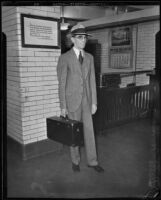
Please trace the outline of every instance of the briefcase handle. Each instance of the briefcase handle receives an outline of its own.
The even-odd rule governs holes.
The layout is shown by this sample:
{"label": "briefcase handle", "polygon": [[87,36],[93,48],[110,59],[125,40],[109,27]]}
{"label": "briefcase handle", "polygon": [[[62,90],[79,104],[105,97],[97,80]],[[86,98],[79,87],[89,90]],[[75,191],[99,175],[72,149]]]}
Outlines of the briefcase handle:
{"label": "briefcase handle", "polygon": [[60,114],[60,118],[64,119],[64,120],[68,121],[69,119],[68,115],[65,116],[65,117],[61,115]]}

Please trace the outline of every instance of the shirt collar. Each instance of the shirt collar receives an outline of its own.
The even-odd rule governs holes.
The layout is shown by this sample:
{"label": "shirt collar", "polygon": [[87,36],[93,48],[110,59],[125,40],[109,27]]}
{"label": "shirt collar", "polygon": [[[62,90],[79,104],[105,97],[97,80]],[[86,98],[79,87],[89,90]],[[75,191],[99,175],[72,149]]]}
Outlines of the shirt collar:
{"label": "shirt collar", "polygon": [[[73,49],[76,54],[77,58],[79,57],[80,50],[74,47],[73,48]],[[84,56],[84,52],[85,51],[81,50],[82,56]]]}

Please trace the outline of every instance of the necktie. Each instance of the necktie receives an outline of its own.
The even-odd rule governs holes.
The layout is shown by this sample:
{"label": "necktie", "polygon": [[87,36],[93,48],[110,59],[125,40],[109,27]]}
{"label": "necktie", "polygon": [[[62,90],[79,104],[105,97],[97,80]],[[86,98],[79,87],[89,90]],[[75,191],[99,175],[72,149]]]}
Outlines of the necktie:
{"label": "necktie", "polygon": [[83,57],[81,51],[80,52],[79,57],[79,61],[82,66],[83,61]]}

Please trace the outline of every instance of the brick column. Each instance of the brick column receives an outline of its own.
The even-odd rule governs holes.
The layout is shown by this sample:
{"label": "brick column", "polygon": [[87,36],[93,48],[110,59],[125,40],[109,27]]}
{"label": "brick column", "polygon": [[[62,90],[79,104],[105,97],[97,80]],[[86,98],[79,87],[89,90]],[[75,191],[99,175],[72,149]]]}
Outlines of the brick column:
{"label": "brick column", "polygon": [[[58,91],[58,83],[56,69],[58,58],[62,50],[58,49],[32,48],[26,48],[22,47],[21,34],[21,23],[20,19],[21,13],[47,17],[60,18],[60,7],[58,6],[4,6],[2,9],[2,29],[7,37],[7,133],[23,150],[23,156],[25,160],[27,157],[33,157],[32,152],[28,154],[25,149],[31,150],[33,148],[35,152],[39,150],[32,147],[28,148],[33,144],[35,146],[47,140],[46,122],[46,118],[52,116],[60,114]],[[61,146],[57,143],[52,143],[56,150]],[[49,149],[46,151],[53,151]],[[45,151],[45,147],[42,151]]]}

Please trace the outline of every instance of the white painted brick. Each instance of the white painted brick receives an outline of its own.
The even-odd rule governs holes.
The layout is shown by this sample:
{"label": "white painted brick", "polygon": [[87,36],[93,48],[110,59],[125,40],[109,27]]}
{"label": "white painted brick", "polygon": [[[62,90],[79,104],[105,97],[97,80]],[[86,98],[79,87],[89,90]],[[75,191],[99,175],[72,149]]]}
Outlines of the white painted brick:
{"label": "white painted brick", "polygon": [[12,42],[8,41],[7,44],[7,48],[14,47],[14,49],[17,45],[18,47],[18,41],[10,41]]}
{"label": "white painted brick", "polygon": [[37,110],[36,113],[37,115],[45,113],[44,112],[44,110]]}
{"label": "white painted brick", "polygon": [[32,14],[33,13],[32,9],[28,7],[29,8],[22,7],[18,6],[20,7],[17,7],[17,12],[21,13]]}
{"label": "white painted brick", "polygon": [[30,125],[30,130],[37,129],[37,131],[40,130],[44,130],[44,126],[45,128],[44,124],[45,125],[42,121],[41,119],[41,123],[37,123],[32,125]]}
{"label": "white painted brick", "polygon": [[47,56],[49,57],[43,57],[42,56],[41,61],[49,62],[52,61],[50,62],[55,62],[55,57],[53,57],[55,56],[51,57]]}
{"label": "white painted brick", "polygon": [[36,82],[22,82],[20,83],[21,87],[25,87],[36,86]]}
{"label": "white painted brick", "polygon": [[38,61],[43,61],[43,58],[41,57],[28,57],[28,61],[30,62],[31,61],[35,61],[40,62]]}
{"label": "white painted brick", "polygon": [[59,18],[58,19],[60,18],[60,13],[54,13],[48,12],[47,15],[49,17]]}
{"label": "white painted brick", "polygon": [[22,62],[21,61],[20,66],[25,66],[32,67],[36,66],[36,62]]}
{"label": "white painted brick", "polygon": [[[39,72],[37,73],[41,72],[42,72],[42,67],[28,67],[28,71],[31,72]],[[35,64],[36,66],[36,63]],[[32,66],[32,65],[31,64],[31,66]],[[40,73],[40,74],[41,74],[42,73]],[[36,75],[37,77],[37,74]]]}
{"label": "white painted brick", "polygon": [[[12,62],[17,62],[18,60],[17,57],[13,57],[13,56],[7,56],[7,63],[9,65],[9,64],[12,64]],[[11,63],[10,63],[11,62]]]}
{"label": "white painted brick", "polygon": [[38,137],[38,141],[39,141],[47,139],[47,136],[46,135]]}
{"label": "white painted brick", "polygon": [[[20,125],[18,124],[17,123],[18,120],[14,120],[14,122],[13,123],[9,122],[7,125],[7,127],[9,127],[13,129],[14,130],[16,130],[15,134],[16,133],[17,134],[22,133],[22,129]],[[12,119],[13,118],[8,118],[8,121],[11,121]]]}
{"label": "white painted brick", "polygon": [[35,52],[34,55],[38,57],[41,56],[39,57],[45,56],[49,56],[49,53],[47,52]]}
{"label": "white painted brick", "polygon": [[2,9],[2,14],[3,12],[6,13],[10,10],[14,8],[14,6],[3,6],[1,7]]}
{"label": "white painted brick", "polygon": [[44,104],[43,100],[39,100],[35,101],[36,103],[36,105],[43,105]]}
{"label": "white painted brick", "polygon": [[49,71],[45,72],[35,72],[36,76],[54,76],[58,73],[55,71]]}
{"label": "white painted brick", "polygon": [[28,77],[28,81],[36,81],[36,77],[32,76],[34,77]]}
{"label": "white painted brick", "polygon": [[36,66],[55,66],[56,62],[36,62]]}
{"label": "white painted brick", "polygon": [[29,98],[28,96],[28,101],[30,101],[33,102],[31,101],[42,100],[43,98],[43,96],[30,96]]}
{"label": "white painted brick", "polygon": [[17,101],[13,101],[14,100],[15,100],[15,99],[11,97],[12,98],[7,98],[7,104],[10,105],[8,104],[13,104],[13,102],[14,102],[14,105],[20,106],[20,101],[17,100]]}
{"label": "white painted brick", "polygon": [[24,140],[24,144],[33,143],[33,142],[37,142],[37,138],[32,138],[34,139]]}
{"label": "white painted brick", "polygon": [[58,62],[59,57],[55,57],[55,61]]}
{"label": "white painted brick", "polygon": [[[20,75],[22,77],[32,77],[36,75],[36,73],[34,72],[26,71],[26,69],[26,68],[21,68]],[[25,70],[23,70],[21,69],[25,69]],[[28,69],[29,68],[27,68],[27,69]]]}
{"label": "white painted brick", "polygon": [[[35,128],[37,129],[28,130],[24,131],[24,135],[30,136],[30,138],[36,138],[41,130],[41,128],[39,131],[39,128]],[[43,135],[42,133],[41,135]]]}
{"label": "white painted brick", "polygon": [[38,105],[34,106],[31,106],[30,109],[34,111],[35,110],[42,110],[43,109],[43,105]]}
{"label": "white painted brick", "polygon": [[3,14],[10,15],[10,14],[15,12],[16,11],[16,7],[14,6],[2,6],[2,8]]}
{"label": "white painted brick", "polygon": [[43,90],[43,87],[42,86],[39,86],[35,87],[31,87],[30,86],[29,91],[38,91]]}
{"label": "white painted brick", "polygon": [[34,116],[30,116],[30,120],[33,120],[43,118],[43,115],[38,115]]}
{"label": "white painted brick", "polygon": [[38,15],[43,16],[47,14],[46,12],[38,10],[33,10],[33,12],[31,12],[35,15]]}
{"label": "white painted brick", "polygon": [[15,24],[11,26],[5,26],[3,22],[2,28],[3,32],[7,33],[5,34],[10,34],[7,32],[14,30],[18,29],[17,28],[17,25]]}
{"label": "white painted brick", "polygon": [[60,6],[54,6],[55,12],[60,12]]}
{"label": "white painted brick", "polygon": [[22,116],[22,120],[23,122],[28,121],[31,119],[28,117]]}
{"label": "white painted brick", "polygon": [[[5,26],[3,27],[13,26],[11,25],[16,25],[17,23],[17,19],[16,18],[5,22]],[[7,33],[5,34],[9,34],[11,33]]]}
{"label": "white painted brick", "polygon": [[29,140],[30,139],[30,135],[26,135],[22,136],[23,140]]}
{"label": "white painted brick", "polygon": [[53,85],[49,86],[44,86],[44,89],[50,89],[48,90],[52,89],[56,89],[54,90],[58,89],[58,85]]}
{"label": "white painted brick", "polygon": [[38,91],[37,90],[36,95],[46,95],[44,97],[51,92],[49,91]]}
{"label": "white painted brick", "polygon": [[31,128],[30,124],[29,126],[23,126],[23,135],[27,135],[28,132],[25,132],[31,129]]}
{"label": "white painted brick", "polygon": [[58,80],[57,77],[58,76],[46,76],[42,77],[42,81],[43,79],[45,81],[46,80],[50,80],[48,81],[53,80]]}
{"label": "white painted brick", "polygon": [[45,136],[44,131],[42,132],[40,132],[36,134],[31,135],[30,137],[33,138],[44,137]]}
{"label": "white painted brick", "polygon": [[[8,71],[10,70],[12,72],[13,71],[13,72],[17,72],[19,77],[19,69],[18,66],[12,66],[12,67],[10,67],[8,66],[8,69],[9,69]],[[10,69],[9,68],[10,68]]]}
{"label": "white painted brick", "polygon": [[[11,56],[13,57],[9,57],[7,65],[9,71],[7,80],[9,83],[10,89],[8,103],[10,103],[9,109],[14,111],[9,113],[8,118],[10,119],[14,118],[14,122],[9,124],[10,128],[10,134],[12,131],[12,127],[15,131],[15,137],[19,138],[20,142],[25,144],[33,142],[37,140],[31,140],[30,137],[34,138],[32,139],[38,138],[41,140],[46,138],[46,119],[44,116],[55,114],[59,110],[59,104],[54,102],[57,101],[58,103],[58,85],[56,69],[58,58],[60,56],[61,50],[36,48],[29,48],[21,47],[21,38],[20,15],[13,12],[16,20],[11,19],[11,16],[7,16],[4,20],[6,21],[5,26],[3,26],[7,33],[8,38],[7,51],[7,55]],[[50,10],[51,16],[55,16],[59,17],[60,13],[53,13],[53,8],[49,7],[40,7],[39,10],[36,6],[36,12],[47,16]],[[34,13],[32,9],[26,6],[22,8],[18,7],[19,11],[20,12],[24,11],[25,12],[33,14]],[[15,104],[16,106],[16,110],[13,104],[12,106],[11,104],[15,98],[16,100]],[[44,105],[48,102],[49,105],[44,109]],[[11,92],[18,89],[19,93]],[[21,109],[17,107],[21,105]],[[18,122],[14,123],[16,119]],[[26,137],[22,137],[23,134]]]}
{"label": "white painted brick", "polygon": [[53,113],[46,112],[48,113],[44,113],[44,117],[47,118],[55,116],[57,116],[56,113],[57,112],[51,112]]}
{"label": "white painted brick", "polygon": [[58,90],[49,90],[50,92],[50,94],[58,94]]}
{"label": "white painted brick", "polygon": [[25,51],[20,51],[19,54],[19,56],[28,56],[26,57],[34,56],[34,51],[29,51],[25,50],[27,51],[23,50]]}
{"label": "white painted brick", "polygon": [[29,121],[23,121],[22,123],[23,127],[35,124],[37,123],[36,120],[31,120]]}
{"label": "white painted brick", "polygon": [[[8,62],[7,63],[7,67],[18,67],[18,62],[13,62],[15,61],[11,62],[12,61]],[[9,70],[8,69],[8,71],[9,71]]]}
{"label": "white painted brick", "polygon": [[[22,112],[22,116],[25,117],[27,117],[32,116],[37,114],[37,112],[35,111],[29,110],[31,111]],[[30,118],[29,117],[29,119],[30,119]]]}
{"label": "white painted brick", "polygon": [[43,67],[42,66],[42,71],[48,71],[46,72],[50,71],[54,71],[53,70],[55,71],[56,70],[54,66],[56,66],[54,65],[50,67],[47,66]]}
{"label": "white painted brick", "polygon": [[45,125],[46,125],[46,119],[42,118],[43,119],[38,119],[36,120],[37,124],[42,123]]}
{"label": "white painted brick", "polygon": [[28,107],[28,106],[32,106],[37,105],[37,102],[36,101],[32,102],[33,101],[29,102],[23,102],[23,104],[21,105]]}
{"label": "white painted brick", "polygon": [[28,82],[30,80],[26,77],[20,77],[20,81],[23,82]]}
{"label": "white painted brick", "polygon": [[47,6],[47,11],[50,12],[54,13],[55,11],[55,6]]}
{"label": "white painted brick", "polygon": [[[28,70],[28,68],[27,67],[23,67],[23,69],[20,65],[19,70],[21,76],[24,72],[27,72]],[[27,73],[25,73],[25,74],[26,74]]]}
{"label": "white painted brick", "polygon": [[36,79],[36,81],[42,81],[43,79],[43,77],[35,77]]}

